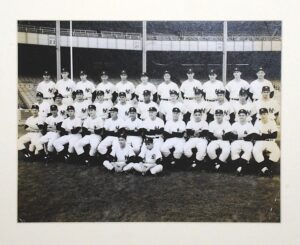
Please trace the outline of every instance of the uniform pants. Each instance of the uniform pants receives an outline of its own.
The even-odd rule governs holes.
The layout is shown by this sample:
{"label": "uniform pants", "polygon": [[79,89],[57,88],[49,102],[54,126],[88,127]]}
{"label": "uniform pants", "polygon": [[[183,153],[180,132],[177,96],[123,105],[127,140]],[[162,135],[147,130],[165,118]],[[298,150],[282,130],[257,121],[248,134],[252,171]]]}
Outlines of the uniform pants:
{"label": "uniform pants", "polygon": [[64,145],[68,143],[69,144],[68,148],[68,152],[71,153],[75,152],[74,151],[74,146],[78,140],[80,140],[82,138],[81,134],[70,134],[61,137],[54,141],[53,145],[55,148],[57,152],[59,152],[63,151],[64,147]]}
{"label": "uniform pants", "polygon": [[241,158],[247,161],[249,161],[250,160],[253,147],[253,146],[252,142],[248,141],[241,140],[237,140],[233,142],[232,141],[231,148],[231,157],[233,161],[239,159],[241,151],[243,151]]}
{"label": "uniform pants", "polygon": [[221,153],[219,157],[219,160],[223,162],[227,162],[226,161],[230,154],[230,145],[229,141],[219,140],[214,140],[209,143],[207,147],[207,153],[209,157],[211,160],[215,160],[217,157],[216,150],[220,148],[221,149]]}
{"label": "uniform pants", "polygon": [[118,137],[112,136],[107,136],[106,138],[101,141],[97,148],[98,152],[103,155],[107,153],[108,147],[114,145],[112,144],[118,140]]}
{"label": "uniform pants", "polygon": [[263,152],[266,151],[270,152],[270,156],[269,159],[274,162],[278,162],[280,158],[280,150],[276,142],[272,141],[257,141],[254,146],[253,149],[253,155],[256,162],[260,163],[264,161],[264,159]]}
{"label": "uniform pants", "polygon": [[134,152],[137,153],[139,152],[142,144],[142,137],[138,136],[127,136],[127,144],[131,145],[132,147]]}
{"label": "uniform pants", "polygon": [[162,172],[163,168],[164,167],[160,164],[152,163],[135,163],[133,166],[134,169],[138,172],[143,173],[147,173],[145,172],[150,171],[150,173],[154,175],[155,174],[160,173],[158,172]]}
{"label": "uniform pants", "polygon": [[17,144],[18,150],[22,150],[26,148],[25,145],[26,143],[30,142],[29,149],[30,152],[36,151],[36,153],[40,150],[44,149],[43,148],[42,144],[40,142],[40,137],[43,135],[39,132],[30,132],[22,136],[18,139],[18,143]]}
{"label": "uniform pants", "polygon": [[184,149],[185,139],[183,138],[173,137],[175,138],[170,138],[168,139],[162,144],[161,149],[162,154],[166,157],[167,157],[171,154],[170,149],[174,147],[175,149],[174,154],[173,154],[175,159],[180,159],[183,153]]}
{"label": "uniform pants", "polygon": [[193,147],[197,149],[196,158],[198,161],[202,161],[205,158],[206,154],[207,145],[208,143],[206,139],[202,138],[191,138],[185,143],[184,148],[184,152],[185,156],[189,158],[192,157],[193,152],[192,151]]}
{"label": "uniform pants", "polygon": [[54,151],[54,147],[53,145],[54,141],[60,137],[59,133],[57,132],[48,132],[48,133],[40,138],[40,142],[42,145],[48,143],[47,145],[47,149],[49,152],[53,152]]}
{"label": "uniform pants", "polygon": [[115,169],[116,172],[122,172],[124,167],[126,166],[126,163],[124,162],[111,162],[107,160],[106,159],[103,163],[103,166],[109,170],[111,170]]}
{"label": "uniform pants", "polygon": [[90,134],[92,135],[87,135],[82,138],[77,142],[76,143],[74,147],[77,154],[80,155],[84,153],[84,146],[88,145],[88,144],[90,145],[90,149],[89,154],[91,156],[95,156],[97,149],[98,146],[101,140],[101,138],[100,136],[95,134]]}

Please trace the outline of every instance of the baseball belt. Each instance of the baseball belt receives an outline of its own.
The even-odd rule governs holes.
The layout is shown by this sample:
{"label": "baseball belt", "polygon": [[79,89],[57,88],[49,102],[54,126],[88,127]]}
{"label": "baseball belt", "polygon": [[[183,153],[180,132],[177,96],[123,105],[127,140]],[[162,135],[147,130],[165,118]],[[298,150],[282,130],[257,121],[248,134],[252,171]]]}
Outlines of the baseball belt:
{"label": "baseball belt", "polygon": [[215,100],[217,99],[209,100],[211,99],[206,99],[206,101],[213,102],[217,101]]}
{"label": "baseball belt", "polygon": [[53,99],[53,97],[43,97],[43,99]]}
{"label": "baseball belt", "polygon": [[164,98],[160,99],[164,101],[169,101],[169,99],[162,99]]}
{"label": "baseball belt", "polygon": [[188,100],[193,100],[195,99],[191,97],[187,98],[187,97],[183,99]]}
{"label": "baseball belt", "polygon": [[233,100],[238,101],[240,99],[236,98],[230,98],[230,100]]}

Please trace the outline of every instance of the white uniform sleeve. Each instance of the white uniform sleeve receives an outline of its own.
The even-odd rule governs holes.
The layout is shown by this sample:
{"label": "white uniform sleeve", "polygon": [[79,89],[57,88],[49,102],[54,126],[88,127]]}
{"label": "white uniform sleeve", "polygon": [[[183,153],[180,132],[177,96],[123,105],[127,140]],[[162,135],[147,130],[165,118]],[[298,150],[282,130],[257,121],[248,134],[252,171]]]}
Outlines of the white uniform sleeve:
{"label": "white uniform sleeve", "polygon": [[146,147],[142,147],[141,151],[139,155],[139,157],[141,157],[144,161],[145,159]]}

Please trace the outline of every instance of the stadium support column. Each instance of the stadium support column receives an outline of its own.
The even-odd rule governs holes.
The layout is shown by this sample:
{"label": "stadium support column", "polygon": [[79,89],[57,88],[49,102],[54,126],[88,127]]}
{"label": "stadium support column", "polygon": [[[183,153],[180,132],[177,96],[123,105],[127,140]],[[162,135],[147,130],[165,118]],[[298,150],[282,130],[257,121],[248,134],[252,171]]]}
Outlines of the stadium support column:
{"label": "stadium support column", "polygon": [[146,21],[143,21],[143,27],[142,44],[142,71],[145,72],[146,72],[147,68],[146,67],[147,64],[146,49],[147,32],[146,25]]}
{"label": "stadium support column", "polygon": [[72,40],[73,42],[72,33],[72,21],[70,21],[70,75],[72,82],[73,80],[73,49]]}
{"label": "stadium support column", "polygon": [[56,53],[57,69],[57,82],[60,78],[61,76],[60,72],[61,74],[61,55],[60,38],[60,21],[56,21]]}
{"label": "stadium support column", "polygon": [[222,76],[224,85],[226,85],[227,71],[227,35],[228,37],[227,32],[227,21],[224,21],[223,24],[223,59],[222,72]]}

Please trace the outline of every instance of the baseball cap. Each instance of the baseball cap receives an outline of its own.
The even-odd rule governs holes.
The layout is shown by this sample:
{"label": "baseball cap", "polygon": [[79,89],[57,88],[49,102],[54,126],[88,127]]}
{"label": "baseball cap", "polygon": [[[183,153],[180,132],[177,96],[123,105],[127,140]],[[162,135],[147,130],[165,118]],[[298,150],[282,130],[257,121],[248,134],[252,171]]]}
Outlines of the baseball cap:
{"label": "baseball cap", "polygon": [[194,94],[197,95],[201,94],[204,95],[204,91],[200,89],[196,88],[195,90],[194,88]]}
{"label": "baseball cap", "polygon": [[241,72],[239,68],[237,67],[235,67],[233,71],[234,72]]}
{"label": "baseball cap", "polygon": [[101,74],[101,76],[107,76],[107,75],[106,71],[102,71]]}
{"label": "baseball cap", "polygon": [[97,96],[101,95],[99,96],[104,95],[104,91],[100,90],[99,89],[96,93]]}
{"label": "baseball cap", "polygon": [[170,76],[170,72],[167,70],[165,70],[164,72],[164,76],[165,74],[169,74]]}
{"label": "baseball cap", "polygon": [[225,90],[223,89],[216,89],[215,93],[218,95],[221,94],[225,94]]}
{"label": "baseball cap", "polygon": [[187,70],[187,74],[191,74],[194,73],[193,68],[192,70],[191,68]]}
{"label": "baseball cap", "polygon": [[96,106],[92,104],[88,106],[88,110],[96,110]]}
{"label": "baseball cap", "polygon": [[266,108],[260,108],[259,110],[259,114],[261,114],[268,113],[268,109]]}
{"label": "baseball cap", "polygon": [[144,90],[143,93],[144,97],[145,96],[151,95],[151,91],[147,90]]}
{"label": "baseball cap", "polygon": [[145,144],[149,144],[153,143],[153,138],[148,137],[146,138],[145,139]]}
{"label": "baseball cap", "polygon": [[86,71],[84,70],[80,70],[80,76],[83,75],[87,75]]}
{"label": "baseball cap", "polygon": [[173,94],[178,95],[178,92],[175,90],[170,90],[169,93],[171,96]]}
{"label": "baseball cap", "polygon": [[114,107],[113,107],[109,110],[112,112],[118,112],[118,108]]}
{"label": "baseball cap", "polygon": [[216,73],[217,72],[213,69],[210,69],[209,71],[209,75],[215,75]]}
{"label": "baseball cap", "polygon": [[74,106],[70,105],[67,107],[67,111],[71,110],[75,110]]}
{"label": "baseball cap", "polygon": [[68,69],[64,68],[62,68],[61,71],[61,73],[69,72]]}
{"label": "baseball cap", "polygon": [[54,99],[59,98],[63,98],[63,96],[59,93],[57,93],[55,97],[54,98]]}
{"label": "baseball cap", "polygon": [[50,76],[49,70],[48,72],[46,69],[43,73],[43,76]]}
{"label": "baseball cap", "polygon": [[36,95],[36,97],[43,97],[43,93],[39,92],[37,92]]}
{"label": "baseball cap", "polygon": [[124,70],[122,70],[121,73],[121,75],[127,75],[127,72]]}
{"label": "baseball cap", "polygon": [[264,73],[264,70],[262,66],[261,65],[258,69],[258,73],[259,71],[263,71]]}
{"label": "baseball cap", "polygon": [[173,114],[174,113],[180,113],[181,112],[179,108],[175,107],[172,109]]}
{"label": "baseball cap", "polygon": [[39,106],[35,104],[31,106],[31,109],[35,109],[39,110]]}
{"label": "baseball cap", "polygon": [[155,107],[151,107],[147,110],[150,111],[157,111],[157,108]]}
{"label": "baseball cap", "polygon": [[83,94],[83,90],[79,89],[77,91],[76,89],[76,94]]}
{"label": "baseball cap", "polygon": [[129,113],[132,112],[137,112],[136,108],[134,107],[130,107],[128,111]]}
{"label": "baseball cap", "polygon": [[202,115],[202,110],[200,109],[195,109],[194,111],[194,115],[196,113],[201,113]]}
{"label": "baseball cap", "polygon": [[223,110],[219,109],[218,108],[215,112],[215,115],[220,114],[224,115],[222,114],[224,114]]}
{"label": "baseball cap", "polygon": [[246,110],[244,109],[240,109],[238,112],[238,114],[248,114]]}
{"label": "baseball cap", "polygon": [[245,89],[241,88],[239,92],[239,95],[242,96],[248,95],[248,91]]}
{"label": "baseball cap", "polygon": [[262,92],[270,92],[270,87],[268,86],[263,86],[262,88]]}
{"label": "baseball cap", "polygon": [[142,72],[141,75],[141,77],[146,76],[148,77],[148,73],[146,72]]}
{"label": "baseball cap", "polygon": [[50,111],[57,110],[58,110],[57,105],[51,105],[50,107]]}
{"label": "baseball cap", "polygon": [[127,134],[124,132],[119,134],[119,138],[121,138],[126,139],[127,138]]}
{"label": "baseball cap", "polygon": [[120,97],[126,97],[126,93],[125,92],[121,92],[117,95]]}

